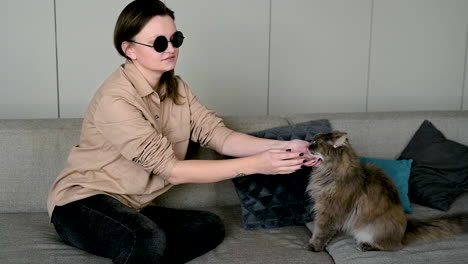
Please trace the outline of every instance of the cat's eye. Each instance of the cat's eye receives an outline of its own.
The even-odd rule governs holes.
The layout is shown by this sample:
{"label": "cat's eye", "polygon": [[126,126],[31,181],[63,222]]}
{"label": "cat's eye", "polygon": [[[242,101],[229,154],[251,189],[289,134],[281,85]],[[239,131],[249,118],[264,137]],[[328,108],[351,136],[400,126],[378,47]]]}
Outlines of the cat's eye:
{"label": "cat's eye", "polygon": [[309,148],[313,148],[317,147],[317,140],[312,141],[309,145]]}

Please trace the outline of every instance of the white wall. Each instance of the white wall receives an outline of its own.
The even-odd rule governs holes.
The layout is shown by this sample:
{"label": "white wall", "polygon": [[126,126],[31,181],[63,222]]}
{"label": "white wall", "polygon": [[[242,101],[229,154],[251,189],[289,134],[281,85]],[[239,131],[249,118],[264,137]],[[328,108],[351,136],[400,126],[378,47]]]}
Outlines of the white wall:
{"label": "white wall", "polygon": [[306,0],[302,1],[294,0],[288,1],[272,0],[270,84],[270,114],[277,114],[315,112],[361,112],[366,110],[366,102],[371,13],[371,0]]}
{"label": "white wall", "polygon": [[461,108],[461,101],[464,84],[465,60],[465,53],[467,45],[468,5],[468,0],[411,0],[376,0],[374,6],[370,76],[369,101],[369,111],[390,111],[395,109],[420,110],[456,110]]}
{"label": "white wall", "polygon": [[[177,26],[187,37],[180,54],[177,71],[189,84],[204,104],[224,115],[241,115],[286,114],[312,112],[427,110],[468,110],[468,0],[238,0],[166,0],[167,5],[175,11]],[[37,118],[82,117],[88,103],[95,91],[104,80],[123,60],[114,50],[112,42],[113,27],[119,13],[130,0],[0,0],[2,7],[0,22],[7,27],[0,29],[4,40],[0,44],[6,58],[0,62],[3,84],[0,99],[0,118]]]}
{"label": "white wall", "polygon": [[55,51],[54,8],[53,1],[39,0],[2,0],[1,5],[0,18],[2,42],[0,40],[0,48],[3,57],[0,61],[1,90],[0,103],[0,118],[58,118],[56,60]]}
{"label": "white wall", "polygon": [[269,0],[239,0],[235,1],[217,0],[166,0],[166,4],[175,11],[177,27],[183,32],[186,38],[180,52],[176,73],[188,82],[203,104],[223,114],[240,115],[255,114],[259,115],[267,113],[269,37]]}
{"label": "white wall", "polygon": [[82,117],[92,96],[105,79],[125,61],[113,47],[113,32],[116,20],[121,10],[132,0],[56,0],[57,41],[58,73],[58,79],[60,106],[60,117]]}

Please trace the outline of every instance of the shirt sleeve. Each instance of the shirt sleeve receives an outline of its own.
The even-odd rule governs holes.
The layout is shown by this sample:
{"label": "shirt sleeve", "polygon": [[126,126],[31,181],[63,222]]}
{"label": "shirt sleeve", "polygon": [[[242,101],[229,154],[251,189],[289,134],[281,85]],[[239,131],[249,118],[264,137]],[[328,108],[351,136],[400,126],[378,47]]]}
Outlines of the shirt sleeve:
{"label": "shirt sleeve", "polygon": [[227,137],[234,131],[226,127],[222,119],[216,115],[214,111],[207,109],[204,105],[200,103],[196,96],[192,92],[190,88],[184,83],[191,113],[191,140],[200,143],[202,146],[210,148],[220,153],[221,153],[223,145]]}
{"label": "shirt sleeve", "polygon": [[98,103],[94,117],[95,124],[98,130],[126,159],[131,160],[142,166],[148,173],[153,173],[166,179],[169,177],[177,159],[175,154],[168,139],[158,132],[144,116],[141,110],[131,103],[125,98],[121,96],[109,95],[104,95]]}

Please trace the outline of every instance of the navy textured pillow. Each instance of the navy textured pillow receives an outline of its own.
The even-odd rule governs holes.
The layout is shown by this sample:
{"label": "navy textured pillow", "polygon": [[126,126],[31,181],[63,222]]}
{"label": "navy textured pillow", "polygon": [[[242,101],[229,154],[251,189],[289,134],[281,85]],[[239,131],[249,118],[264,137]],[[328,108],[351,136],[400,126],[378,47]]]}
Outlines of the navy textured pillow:
{"label": "navy textured pillow", "polygon": [[447,211],[455,199],[468,188],[468,147],[454,141],[446,139],[444,135],[429,121],[425,120],[418,129],[413,137],[400,155],[399,159],[413,159],[413,163],[409,181],[409,197],[411,201],[422,205],[441,210]]}
{"label": "navy textured pillow", "polygon": [[[311,221],[311,211],[312,203],[305,191],[308,181],[311,168],[305,168],[288,175],[270,175],[256,174],[232,179],[241,204],[242,224],[245,229],[274,228],[285,226],[298,225]],[[303,139],[301,140],[311,141],[316,133],[327,133],[331,131],[331,126],[328,120],[315,120],[293,125],[273,128],[253,133],[251,135],[264,138],[282,140]]]}

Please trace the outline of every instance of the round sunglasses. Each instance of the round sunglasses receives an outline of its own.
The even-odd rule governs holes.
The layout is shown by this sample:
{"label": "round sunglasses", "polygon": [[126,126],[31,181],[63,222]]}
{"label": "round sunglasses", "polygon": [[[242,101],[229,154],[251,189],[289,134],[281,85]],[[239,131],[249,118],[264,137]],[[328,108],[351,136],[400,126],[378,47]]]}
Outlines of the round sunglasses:
{"label": "round sunglasses", "polygon": [[158,36],[154,41],[153,45],[149,45],[131,40],[128,41],[130,42],[153,48],[156,52],[160,53],[164,52],[167,48],[168,47],[168,43],[171,42],[173,47],[175,48],[179,48],[183,43],[184,37],[181,31],[176,31],[171,37],[169,41],[165,36]]}

